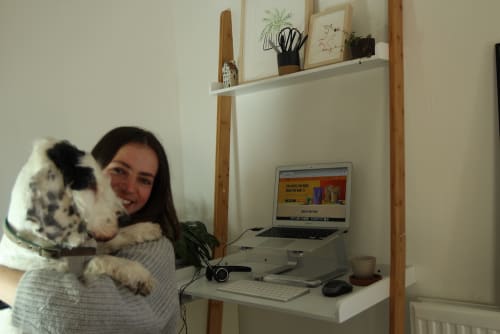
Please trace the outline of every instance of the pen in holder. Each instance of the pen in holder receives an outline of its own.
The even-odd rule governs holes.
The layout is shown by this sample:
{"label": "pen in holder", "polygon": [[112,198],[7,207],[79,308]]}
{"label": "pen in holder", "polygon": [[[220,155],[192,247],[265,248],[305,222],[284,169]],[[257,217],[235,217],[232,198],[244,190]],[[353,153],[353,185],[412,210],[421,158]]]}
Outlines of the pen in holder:
{"label": "pen in holder", "polygon": [[289,51],[278,53],[277,52],[278,69],[279,75],[283,75],[292,73],[296,72],[300,70],[300,58],[298,50]]}
{"label": "pen in holder", "polygon": [[300,71],[300,57],[299,52],[304,43],[307,39],[307,35],[305,36],[295,28],[291,27],[284,27],[279,33],[277,37],[277,46],[270,38],[268,41],[277,54],[278,71],[279,75],[284,75]]}

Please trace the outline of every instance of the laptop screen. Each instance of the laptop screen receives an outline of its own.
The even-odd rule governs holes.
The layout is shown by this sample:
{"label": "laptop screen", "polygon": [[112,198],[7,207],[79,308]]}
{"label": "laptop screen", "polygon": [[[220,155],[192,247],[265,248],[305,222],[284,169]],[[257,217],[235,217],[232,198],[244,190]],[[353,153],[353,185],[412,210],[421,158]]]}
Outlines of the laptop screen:
{"label": "laptop screen", "polygon": [[273,226],[309,227],[332,228],[347,229],[349,225],[351,189],[351,179],[352,163],[334,163],[328,164],[278,167],[276,173],[275,198],[273,210]]}

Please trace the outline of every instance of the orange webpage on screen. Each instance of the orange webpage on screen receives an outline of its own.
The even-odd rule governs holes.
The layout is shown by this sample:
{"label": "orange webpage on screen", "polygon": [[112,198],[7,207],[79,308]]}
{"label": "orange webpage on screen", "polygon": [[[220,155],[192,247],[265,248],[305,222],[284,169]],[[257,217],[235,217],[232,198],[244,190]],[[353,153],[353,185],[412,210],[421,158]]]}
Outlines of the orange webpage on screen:
{"label": "orange webpage on screen", "polygon": [[333,221],[345,221],[346,214],[345,201],[347,179],[345,175],[333,176],[287,178],[280,178],[279,182],[278,193],[277,220],[287,220],[291,219],[296,220]]}

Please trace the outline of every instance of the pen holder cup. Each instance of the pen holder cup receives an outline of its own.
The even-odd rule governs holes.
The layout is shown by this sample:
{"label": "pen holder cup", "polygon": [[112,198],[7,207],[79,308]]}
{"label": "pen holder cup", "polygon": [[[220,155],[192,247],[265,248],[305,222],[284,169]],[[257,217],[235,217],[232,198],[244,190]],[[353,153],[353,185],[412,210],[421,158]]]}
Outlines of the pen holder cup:
{"label": "pen holder cup", "polygon": [[300,71],[300,61],[299,50],[295,51],[291,51],[279,53],[277,54],[278,68],[279,75],[283,75],[292,73]]}

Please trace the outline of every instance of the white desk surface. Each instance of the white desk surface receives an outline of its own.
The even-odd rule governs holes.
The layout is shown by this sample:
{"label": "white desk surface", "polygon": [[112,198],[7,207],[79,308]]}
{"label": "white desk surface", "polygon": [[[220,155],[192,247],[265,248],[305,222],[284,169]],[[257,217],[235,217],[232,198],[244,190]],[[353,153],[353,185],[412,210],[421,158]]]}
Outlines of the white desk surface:
{"label": "white desk surface", "polygon": [[[224,284],[213,281],[208,281],[204,276],[189,285],[185,290],[186,295],[196,298],[203,298],[230,302],[265,309],[283,312],[311,318],[339,323],[343,322],[389,297],[389,290],[390,280],[388,276],[390,269],[388,265],[377,265],[377,269],[382,276],[381,280],[365,287],[353,286],[353,292],[337,297],[324,297],[321,292],[321,287],[311,288],[309,293],[288,302],[281,302],[218,291],[217,288]],[[252,251],[244,251],[226,257],[222,264],[227,265],[247,265],[258,271],[270,269],[284,259],[279,256],[262,254]],[[192,279],[194,272],[193,266],[177,270],[176,274],[179,289]],[[406,287],[415,283],[415,269],[411,266],[407,266],[406,273]],[[232,272],[230,276],[230,281],[241,279],[252,279],[252,273],[246,273]],[[349,281],[349,274],[338,278]]]}

